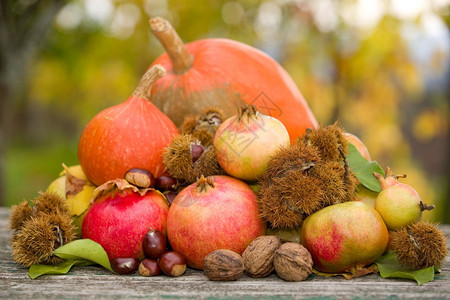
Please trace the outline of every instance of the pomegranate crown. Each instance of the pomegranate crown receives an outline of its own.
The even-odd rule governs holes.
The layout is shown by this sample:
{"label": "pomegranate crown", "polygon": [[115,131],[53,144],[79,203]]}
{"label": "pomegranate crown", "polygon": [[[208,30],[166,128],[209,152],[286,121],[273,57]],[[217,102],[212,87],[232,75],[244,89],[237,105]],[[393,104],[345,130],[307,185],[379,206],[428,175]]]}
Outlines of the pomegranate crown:
{"label": "pomegranate crown", "polygon": [[383,190],[392,185],[394,185],[398,183],[398,179],[401,178],[406,178],[407,176],[406,174],[398,175],[394,175],[393,172],[389,166],[387,166],[385,172],[385,176],[376,172],[373,172],[373,176],[380,182],[381,188]]}
{"label": "pomegranate crown", "polygon": [[238,116],[237,117],[238,121],[241,121],[245,116],[247,119],[248,120],[253,117],[258,117],[260,114],[255,105],[251,104],[252,105],[245,105],[239,108]]}
{"label": "pomegranate crown", "polygon": [[197,180],[196,185],[196,189],[200,192],[206,192],[208,187],[214,187],[214,177],[212,176],[204,177],[202,174],[201,177]]}

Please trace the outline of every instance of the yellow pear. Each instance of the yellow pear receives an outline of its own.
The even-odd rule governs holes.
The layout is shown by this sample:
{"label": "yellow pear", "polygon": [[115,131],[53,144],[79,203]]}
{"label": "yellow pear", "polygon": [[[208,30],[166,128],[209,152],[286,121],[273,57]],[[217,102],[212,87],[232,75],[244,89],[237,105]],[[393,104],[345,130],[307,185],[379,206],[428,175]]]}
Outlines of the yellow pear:
{"label": "yellow pear", "polygon": [[60,195],[61,197],[65,199],[69,209],[74,218],[74,223],[77,227],[77,235],[81,237],[81,226],[84,215],[90,205],[90,200],[96,186],[89,182],[80,165],[69,166],[69,167],[63,164],[64,169],[56,179],[48,185],[47,191]]}

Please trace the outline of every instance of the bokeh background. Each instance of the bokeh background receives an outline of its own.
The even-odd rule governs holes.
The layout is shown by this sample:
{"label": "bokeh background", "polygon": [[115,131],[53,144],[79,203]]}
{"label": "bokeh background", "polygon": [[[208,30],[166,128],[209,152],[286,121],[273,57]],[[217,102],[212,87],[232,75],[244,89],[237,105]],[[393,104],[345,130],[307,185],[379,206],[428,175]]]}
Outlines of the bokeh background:
{"label": "bokeh background", "polygon": [[134,1],[104,0],[43,1],[35,0],[0,0],[0,111],[1,115],[0,146],[0,205],[10,206],[24,199],[32,199],[54,179],[62,169],[61,164],[77,165],[77,143],[84,126],[98,111],[127,99],[152,61],[164,51],[150,31],[147,23],[150,17],[161,16],[169,20],[185,42],[211,37],[231,38],[251,45],[267,53],[284,66],[299,87],[319,122],[324,125],[339,121],[346,130],[359,136],[382,167],[390,166],[396,174],[408,174],[402,181],[414,186],[426,203],[435,204],[437,208],[423,217],[432,222],[450,223],[449,169],[450,21],[449,0],[246,0],[242,1],[208,0],[193,1],[177,0],[156,0]]}

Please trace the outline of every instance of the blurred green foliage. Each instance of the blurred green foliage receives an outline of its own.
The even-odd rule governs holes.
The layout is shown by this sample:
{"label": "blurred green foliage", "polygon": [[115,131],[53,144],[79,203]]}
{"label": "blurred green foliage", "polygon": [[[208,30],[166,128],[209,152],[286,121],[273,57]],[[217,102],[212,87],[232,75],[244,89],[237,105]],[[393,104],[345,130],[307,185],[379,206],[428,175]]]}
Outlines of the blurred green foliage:
{"label": "blurred green foliage", "polygon": [[446,7],[430,6],[413,17],[403,18],[387,11],[392,1],[378,1],[383,9],[375,21],[367,25],[376,12],[369,13],[366,20],[359,15],[358,4],[365,1],[261,1],[257,0],[233,1],[218,0],[212,1],[151,0],[145,1],[87,1],[75,0],[69,2],[57,17],[28,73],[29,81],[27,117],[17,131],[12,145],[7,152],[7,198],[9,205],[35,196],[37,191],[45,188],[58,174],[63,162],[68,165],[77,163],[76,152],[78,138],[85,124],[100,110],[125,100],[131,95],[141,76],[153,60],[164,52],[159,43],[149,32],[148,18],[161,15],[171,21],[185,42],[210,37],[230,38],[258,47],[270,54],[283,65],[298,85],[320,123],[326,125],[338,120],[346,130],[359,136],[367,146],[373,158],[383,166],[390,166],[395,172],[409,175],[403,182],[415,187],[425,202],[436,205],[437,209],[425,215],[425,220],[450,222],[448,196],[448,97],[447,80],[431,88],[427,86],[427,79],[442,80],[449,67],[449,53],[436,48],[427,61],[428,78],[412,55],[415,45],[406,39],[405,33],[412,28],[421,28],[427,17],[448,18]]}

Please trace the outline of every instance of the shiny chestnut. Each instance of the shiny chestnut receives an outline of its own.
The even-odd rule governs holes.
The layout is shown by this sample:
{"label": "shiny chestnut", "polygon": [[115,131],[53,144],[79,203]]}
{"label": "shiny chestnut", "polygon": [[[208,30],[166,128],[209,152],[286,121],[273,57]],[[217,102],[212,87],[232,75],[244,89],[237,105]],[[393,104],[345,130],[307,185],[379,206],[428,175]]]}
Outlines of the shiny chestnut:
{"label": "shiny chestnut", "polygon": [[192,163],[195,163],[201,156],[205,150],[205,148],[204,146],[200,144],[196,144],[192,143],[190,146],[192,161]]}
{"label": "shiny chestnut", "polygon": [[177,179],[171,176],[162,175],[162,176],[156,178],[156,189],[158,189],[160,191],[176,191],[177,187],[178,187],[178,183]]}
{"label": "shiny chestnut", "polygon": [[139,265],[140,262],[138,258],[134,257],[124,258],[122,258],[118,257],[120,258],[115,258],[110,260],[110,263],[112,268],[117,274],[122,275],[126,275],[135,273],[138,269]]}
{"label": "shiny chestnut", "polygon": [[125,175],[125,180],[134,185],[138,187],[145,188],[154,188],[156,183],[156,181],[154,176],[150,171],[143,169],[137,168],[133,168],[129,170],[128,170]]}
{"label": "shiny chestnut", "polygon": [[139,275],[146,277],[161,275],[161,270],[159,266],[158,265],[157,261],[152,259],[146,258],[140,264],[138,270]]}
{"label": "shiny chestnut", "polygon": [[171,205],[177,195],[177,193],[172,191],[167,191],[163,193],[163,194],[166,198],[169,204],[170,205]]}
{"label": "shiny chestnut", "polygon": [[158,230],[150,229],[144,236],[142,244],[144,255],[148,258],[156,259],[158,258],[165,252],[167,244],[167,239],[164,233]]}
{"label": "shiny chestnut", "polygon": [[185,257],[181,254],[175,251],[164,252],[161,256],[157,261],[160,268],[163,273],[169,276],[174,277],[180,276],[184,274],[186,270],[186,261]]}

